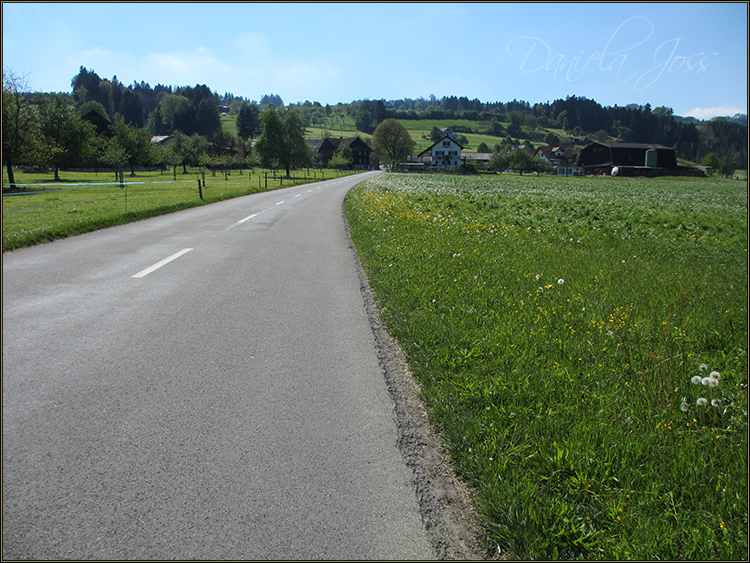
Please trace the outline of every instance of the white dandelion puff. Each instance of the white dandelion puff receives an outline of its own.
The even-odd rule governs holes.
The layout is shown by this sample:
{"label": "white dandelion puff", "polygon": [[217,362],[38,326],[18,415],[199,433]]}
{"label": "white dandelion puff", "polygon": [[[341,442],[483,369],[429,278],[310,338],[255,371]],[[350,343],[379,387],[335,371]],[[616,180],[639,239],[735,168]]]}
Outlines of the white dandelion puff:
{"label": "white dandelion puff", "polygon": [[721,375],[720,372],[716,371],[714,371],[709,374],[709,377],[718,381],[721,379]]}
{"label": "white dandelion puff", "polygon": [[557,285],[564,285],[565,283],[564,279],[558,279],[557,283],[559,284]]}
{"label": "white dandelion puff", "polygon": [[695,375],[697,376],[692,377],[691,382],[694,384],[700,384],[702,383],[702,379],[699,375]]}
{"label": "white dandelion puff", "polygon": [[708,402],[706,398],[701,397],[699,398],[698,398],[696,402],[698,406],[705,406]]}
{"label": "white dandelion puff", "polygon": [[708,369],[708,365],[706,364],[701,364],[698,369],[701,371],[707,371]]}
{"label": "white dandelion puff", "polygon": [[719,408],[721,407],[722,403],[720,399],[713,399],[711,402],[712,406]]}

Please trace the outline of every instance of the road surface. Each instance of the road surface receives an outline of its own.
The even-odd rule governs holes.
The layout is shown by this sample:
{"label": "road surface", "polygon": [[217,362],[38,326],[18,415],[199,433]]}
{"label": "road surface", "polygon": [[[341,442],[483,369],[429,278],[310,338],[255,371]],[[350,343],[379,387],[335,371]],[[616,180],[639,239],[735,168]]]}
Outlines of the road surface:
{"label": "road surface", "polygon": [[435,559],[462,555],[441,515],[427,476],[404,447],[403,425],[384,371],[384,360],[362,292],[363,284],[342,214],[342,200],[351,186],[377,172],[248,196],[4,254],[3,263],[3,558],[59,559]]}

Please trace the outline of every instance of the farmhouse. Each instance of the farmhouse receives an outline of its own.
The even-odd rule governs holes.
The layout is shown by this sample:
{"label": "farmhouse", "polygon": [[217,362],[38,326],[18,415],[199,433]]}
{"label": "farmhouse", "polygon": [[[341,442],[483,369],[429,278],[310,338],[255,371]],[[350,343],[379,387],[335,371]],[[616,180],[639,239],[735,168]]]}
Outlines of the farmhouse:
{"label": "farmhouse", "polygon": [[534,154],[535,157],[547,162],[555,169],[558,176],[572,176],[580,174],[580,169],[575,164],[575,156],[572,146],[547,146],[545,147],[540,147]]}
{"label": "farmhouse", "polygon": [[430,155],[430,162],[433,167],[442,167],[452,169],[461,165],[461,152],[463,148],[458,142],[456,133],[447,128],[443,129],[443,136],[435,143],[420,153],[418,157],[426,155]]}
{"label": "farmhouse", "polygon": [[320,157],[324,165],[327,165],[332,157],[347,145],[352,149],[352,165],[353,169],[371,169],[372,148],[368,145],[359,137],[352,137],[350,138],[328,138],[323,140],[319,145],[315,141],[313,148]]}
{"label": "farmhouse", "polygon": [[580,150],[576,163],[581,167],[586,174],[610,174],[615,167],[619,175],[655,175],[667,170],[674,170],[678,169],[675,150],[658,144],[628,143],[614,143],[594,142]]}

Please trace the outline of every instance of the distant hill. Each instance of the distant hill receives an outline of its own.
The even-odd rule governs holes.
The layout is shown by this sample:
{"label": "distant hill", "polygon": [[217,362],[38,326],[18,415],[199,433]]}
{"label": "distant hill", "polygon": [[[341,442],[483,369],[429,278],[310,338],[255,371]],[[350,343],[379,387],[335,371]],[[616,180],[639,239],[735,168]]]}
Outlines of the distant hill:
{"label": "distant hill", "polygon": [[[720,116],[724,119],[730,122],[735,123],[746,126],[748,125],[748,118],[747,114],[738,113],[733,116]],[[674,116],[675,121],[686,123],[700,124],[711,120],[700,120],[694,117],[690,116],[685,117],[681,116]]]}

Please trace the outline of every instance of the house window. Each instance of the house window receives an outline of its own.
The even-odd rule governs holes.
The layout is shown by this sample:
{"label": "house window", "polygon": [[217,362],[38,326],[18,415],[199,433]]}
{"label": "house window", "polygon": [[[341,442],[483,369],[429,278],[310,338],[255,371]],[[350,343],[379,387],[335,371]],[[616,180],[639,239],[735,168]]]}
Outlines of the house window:
{"label": "house window", "polygon": [[445,147],[449,147],[450,145],[450,141],[443,141],[443,146]]}
{"label": "house window", "polygon": [[457,156],[458,152],[456,151],[449,151],[448,155],[449,154],[451,156]]}

